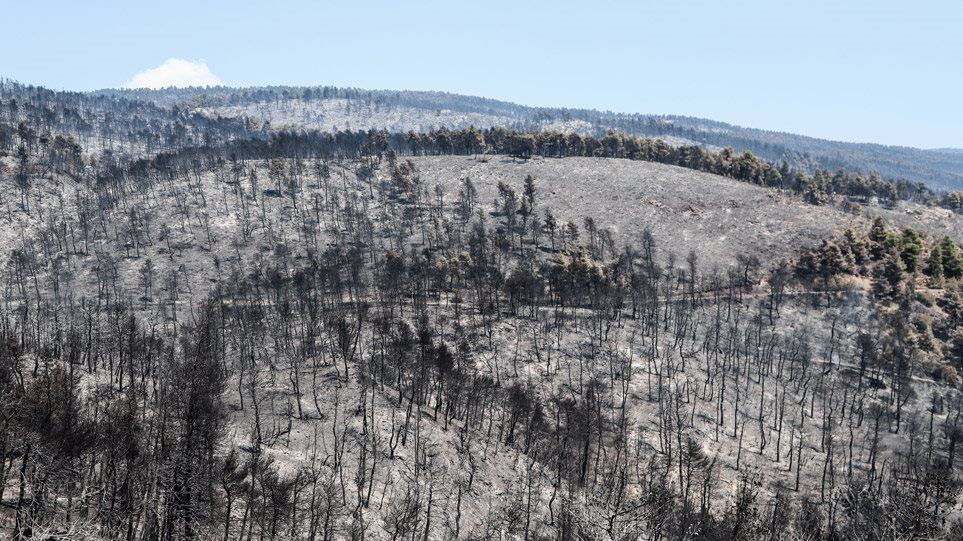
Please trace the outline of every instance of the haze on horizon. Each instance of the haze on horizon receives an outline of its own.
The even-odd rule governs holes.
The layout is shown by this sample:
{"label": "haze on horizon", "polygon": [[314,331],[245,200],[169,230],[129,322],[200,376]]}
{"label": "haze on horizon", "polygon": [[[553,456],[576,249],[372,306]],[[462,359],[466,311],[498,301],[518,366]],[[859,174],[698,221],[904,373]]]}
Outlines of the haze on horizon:
{"label": "haze on horizon", "polygon": [[224,84],[231,86],[290,85],[328,85],[378,89],[436,90],[491,98],[532,105],[702,117],[748,127],[788,132],[828,139],[933,148],[963,147],[963,111],[957,99],[962,80],[963,36],[954,27],[963,17],[963,5],[947,1],[835,3],[824,1],[778,5],[760,1],[700,2],[682,7],[654,3],[603,2],[575,7],[548,2],[521,4],[497,1],[459,11],[440,1],[413,5],[372,2],[366,10],[340,4],[319,6],[309,2],[287,1],[264,7],[216,1],[202,4],[178,0],[155,6],[107,1],[94,7],[68,3],[49,9],[23,2],[8,7],[10,42],[24,45],[0,62],[0,76],[56,89],[91,90],[109,87]]}

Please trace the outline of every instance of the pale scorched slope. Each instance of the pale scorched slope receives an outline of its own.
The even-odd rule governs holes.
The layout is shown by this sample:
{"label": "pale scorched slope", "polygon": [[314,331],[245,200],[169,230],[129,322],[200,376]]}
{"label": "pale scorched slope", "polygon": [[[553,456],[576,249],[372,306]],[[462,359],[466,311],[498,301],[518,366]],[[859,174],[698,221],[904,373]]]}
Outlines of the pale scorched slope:
{"label": "pale scorched slope", "polygon": [[584,232],[583,219],[590,216],[601,228],[612,227],[617,239],[636,245],[647,228],[660,248],[673,252],[682,259],[690,250],[698,251],[708,265],[729,266],[742,254],[764,254],[773,259],[798,253],[799,248],[814,245],[838,231],[862,223],[865,219],[828,206],[812,206],[791,195],[714,175],[662,164],[618,159],[581,158],[517,160],[500,156],[481,161],[464,157],[420,157],[413,160],[422,178],[429,187],[439,183],[448,194],[456,195],[460,179],[470,178],[478,190],[481,203],[488,207],[497,194],[497,182],[506,182],[521,195],[524,178],[531,174],[535,179],[539,212],[549,209],[561,220],[575,222]]}

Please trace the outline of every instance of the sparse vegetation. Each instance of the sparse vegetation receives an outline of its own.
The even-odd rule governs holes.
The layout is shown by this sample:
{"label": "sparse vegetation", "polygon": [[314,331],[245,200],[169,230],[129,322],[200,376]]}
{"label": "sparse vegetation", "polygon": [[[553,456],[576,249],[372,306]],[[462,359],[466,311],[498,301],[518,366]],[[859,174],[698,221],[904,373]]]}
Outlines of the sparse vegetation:
{"label": "sparse vegetation", "polygon": [[[383,91],[330,87],[295,87],[276,86],[252,88],[183,89],[102,91],[105,95],[141,99],[217,113],[229,117],[248,117],[280,127],[298,127],[323,131],[385,129],[394,132],[424,132],[440,128],[459,130],[473,126],[492,126],[524,132],[553,131],[603,137],[610,131],[663,140],[675,146],[698,145],[719,150],[731,146],[739,154],[748,151],[771,163],[788,163],[793,169],[812,174],[818,169],[834,172],[840,169],[867,174],[876,171],[886,177],[922,181],[941,190],[960,190],[963,185],[963,153],[944,150],[928,150],[861,143],[844,143],[778,132],[747,128],[705,119],[673,115],[625,114],[590,110],[529,107],[490,99],[439,92]],[[953,199],[958,207],[963,197],[958,192]]]}
{"label": "sparse vegetation", "polygon": [[[744,155],[608,134],[599,138],[494,129],[395,134],[384,131],[320,133],[270,132],[247,121],[210,118],[131,100],[72,105],[86,96],[22,89],[15,110],[5,102],[0,117],[10,137],[0,173],[0,239],[7,260],[0,274],[0,530],[13,538],[158,539],[482,539],[871,539],[951,537],[959,532],[963,278],[958,215],[928,206],[930,192],[857,174],[799,173]],[[895,208],[870,203],[884,189]]]}

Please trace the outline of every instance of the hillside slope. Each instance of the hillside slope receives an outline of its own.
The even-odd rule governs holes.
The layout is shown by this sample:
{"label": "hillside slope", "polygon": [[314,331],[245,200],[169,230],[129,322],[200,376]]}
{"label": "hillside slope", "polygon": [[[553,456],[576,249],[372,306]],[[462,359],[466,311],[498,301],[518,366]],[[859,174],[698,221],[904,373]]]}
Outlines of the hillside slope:
{"label": "hillside slope", "polygon": [[927,183],[936,189],[949,190],[963,188],[963,153],[864,143],[837,142],[793,134],[742,127],[716,121],[676,115],[627,114],[593,110],[532,107],[483,98],[438,92],[371,90],[328,87],[275,87],[233,88],[222,87],[213,89],[107,90],[98,93],[152,100],[165,105],[179,104],[216,112],[225,116],[248,116],[283,126],[297,125],[312,129],[353,129],[426,130],[434,127],[463,128],[473,124],[480,128],[495,126],[529,130],[560,130],[600,136],[612,128],[628,134],[655,137],[679,144],[693,143],[715,148],[731,146],[738,152],[749,150],[764,159],[778,163],[784,161],[805,168],[819,167],[834,170],[841,167],[851,171],[876,172],[888,177]]}
{"label": "hillside slope", "polygon": [[[112,538],[124,530],[167,537],[370,538],[628,538],[699,529],[723,538],[743,528],[760,534],[781,519],[791,535],[812,536],[825,523],[806,516],[809,497],[827,515],[864,482],[893,485],[874,505],[892,506],[923,486],[931,490],[947,479],[941,460],[952,460],[961,403],[955,387],[923,368],[941,364],[939,349],[898,354],[899,337],[886,309],[854,279],[842,293],[793,278],[777,296],[771,266],[784,257],[792,262],[845,228],[866,231],[869,218],[718,176],[646,162],[583,158],[515,160],[503,156],[338,159],[271,157],[197,160],[166,160],[159,170],[106,179],[38,176],[21,192],[11,166],[0,175],[7,215],[5,292],[6,350],[0,350],[0,387],[9,417],[1,462],[24,468],[3,482],[4,528],[27,523],[35,531]],[[937,533],[955,495],[933,506],[926,502],[892,519],[897,527]],[[526,230],[531,217],[551,213],[561,221],[557,232]],[[536,202],[530,217],[511,205],[523,194]],[[869,511],[834,527],[858,533]],[[921,214],[885,210],[908,226]],[[927,421],[932,429],[926,446],[916,446]],[[102,495],[95,487],[116,485],[124,488]],[[873,363],[860,369],[859,355],[872,355]],[[929,472],[912,485],[908,472]]]}
{"label": "hillside slope", "polygon": [[256,122],[216,120],[174,108],[18,88],[17,106],[0,112],[0,262],[0,535],[25,538],[140,539],[870,539],[959,537],[963,428],[963,292],[962,217],[947,210],[863,195],[788,191],[653,162],[626,159],[454,154],[454,146],[390,144],[405,135],[270,133]]}
{"label": "hillside slope", "polygon": [[963,215],[943,209],[903,202],[892,208],[877,206],[860,207],[857,215],[843,204],[818,206],[805,203],[797,196],[715,175],[663,164],[617,159],[573,158],[539,158],[524,160],[496,156],[482,160],[466,157],[413,157],[423,182],[430,187],[441,185],[447,194],[457,194],[462,179],[469,178],[475,183],[482,201],[491,201],[498,196],[498,182],[509,182],[518,188],[530,174],[542,188],[538,201],[562,219],[584,228],[585,218],[591,218],[603,229],[610,229],[618,243],[638,245],[644,232],[649,231],[660,245],[675,254],[681,262],[690,250],[698,251],[708,266],[718,266],[720,270],[736,264],[737,255],[764,254],[771,260],[798,255],[801,249],[811,248],[845,230],[866,228],[876,215],[898,225],[916,228],[938,238],[949,236],[963,244]]}

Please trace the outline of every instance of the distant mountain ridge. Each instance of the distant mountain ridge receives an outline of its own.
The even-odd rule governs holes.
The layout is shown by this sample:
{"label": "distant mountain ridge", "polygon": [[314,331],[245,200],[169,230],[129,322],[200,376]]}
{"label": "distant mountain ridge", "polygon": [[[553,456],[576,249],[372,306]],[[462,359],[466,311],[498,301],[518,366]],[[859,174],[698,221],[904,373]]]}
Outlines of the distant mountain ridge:
{"label": "distant mountain ridge", "polygon": [[738,153],[747,150],[764,159],[777,163],[785,161],[797,167],[877,172],[884,176],[925,183],[937,190],[963,189],[963,149],[924,149],[868,143],[841,142],[782,132],[743,127],[717,121],[686,116],[625,113],[575,108],[533,107],[487,98],[432,91],[369,90],[328,86],[309,87],[267,86],[241,88],[223,87],[150,90],[146,89],[102,90],[91,94],[146,100],[164,106],[176,106],[204,110],[226,116],[244,116],[269,121],[272,125],[324,130],[339,129],[388,129],[392,131],[421,131],[443,127],[458,129],[473,125],[480,127],[496,126],[526,130],[559,130],[599,136],[614,128],[628,134],[663,138],[672,144],[693,143],[708,147],[733,147]]}

